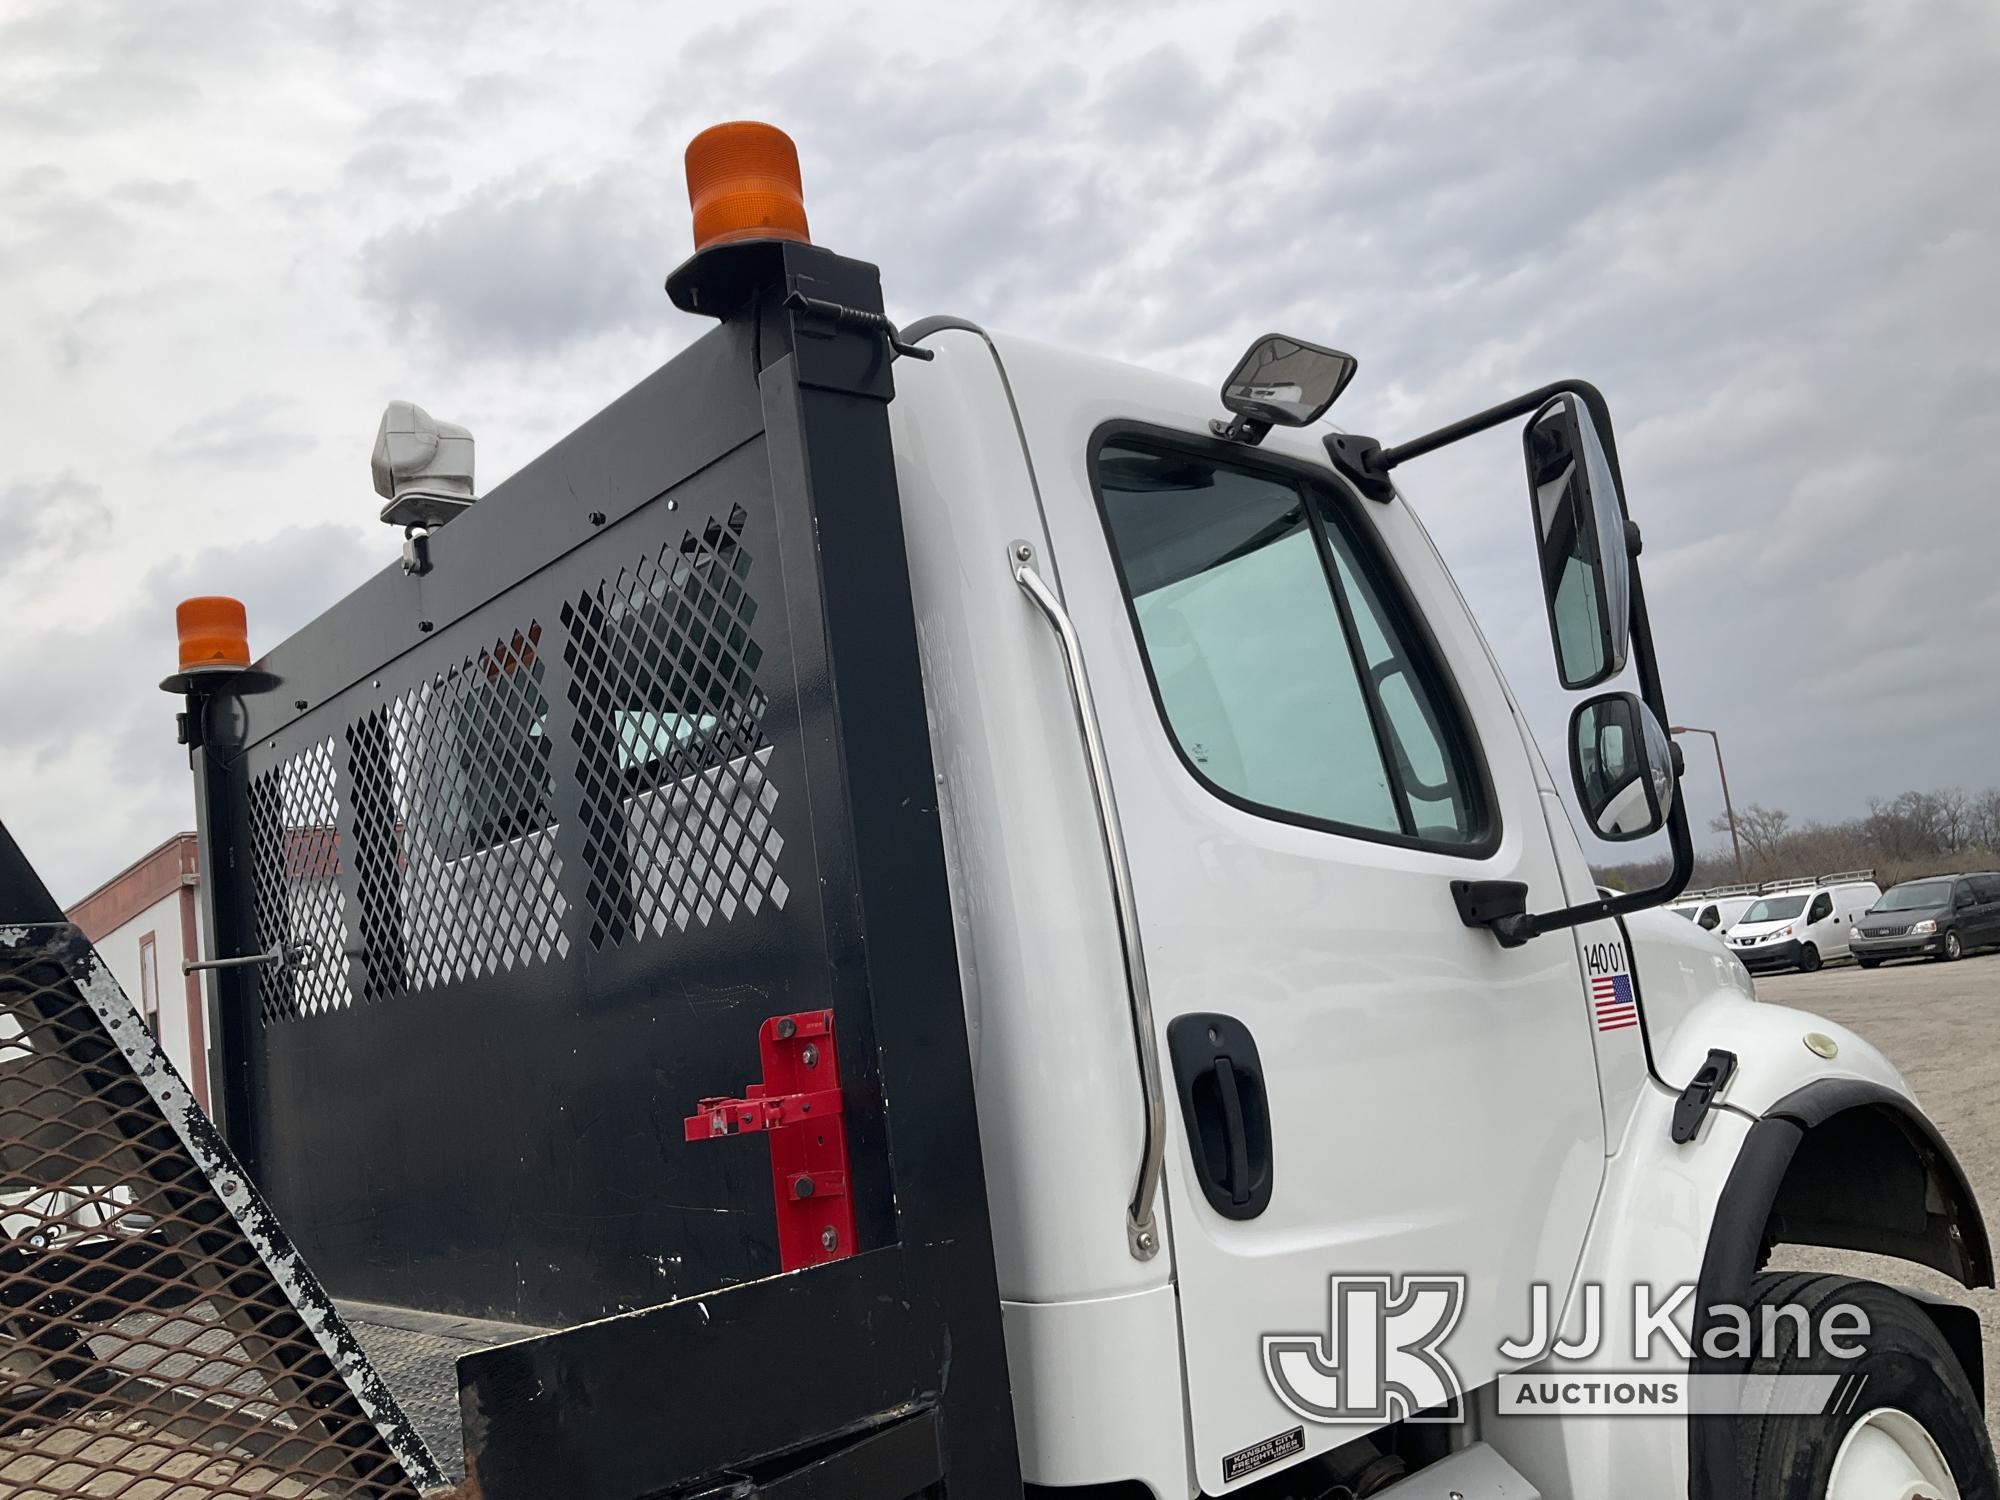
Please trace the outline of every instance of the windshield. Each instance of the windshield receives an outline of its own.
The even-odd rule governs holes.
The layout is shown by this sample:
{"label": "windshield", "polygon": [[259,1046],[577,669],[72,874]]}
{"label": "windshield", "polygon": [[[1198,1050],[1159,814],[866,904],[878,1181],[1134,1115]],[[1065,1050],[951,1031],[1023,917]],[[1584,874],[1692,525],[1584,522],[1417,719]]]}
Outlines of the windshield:
{"label": "windshield", "polygon": [[1784,920],[1796,917],[1803,911],[1809,892],[1768,897],[1758,900],[1746,911],[1740,921],[1745,924]]}
{"label": "windshield", "polygon": [[1873,907],[1872,911],[1905,911],[1948,906],[1951,901],[1951,882],[1932,880],[1900,884],[1891,888]]}

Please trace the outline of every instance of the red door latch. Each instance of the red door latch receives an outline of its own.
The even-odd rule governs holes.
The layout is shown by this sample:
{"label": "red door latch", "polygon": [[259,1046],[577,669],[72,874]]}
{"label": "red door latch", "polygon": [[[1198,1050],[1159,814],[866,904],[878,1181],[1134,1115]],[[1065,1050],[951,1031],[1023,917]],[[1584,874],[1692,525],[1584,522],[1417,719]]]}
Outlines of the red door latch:
{"label": "red door latch", "polygon": [[766,1019],[758,1031],[764,1082],[747,1086],[743,1097],[704,1098],[683,1125],[688,1142],[754,1132],[766,1133],[769,1139],[781,1265],[786,1272],[843,1258],[854,1253],[854,1217],[848,1190],[848,1163],[839,1072],[831,1011],[820,1010]]}

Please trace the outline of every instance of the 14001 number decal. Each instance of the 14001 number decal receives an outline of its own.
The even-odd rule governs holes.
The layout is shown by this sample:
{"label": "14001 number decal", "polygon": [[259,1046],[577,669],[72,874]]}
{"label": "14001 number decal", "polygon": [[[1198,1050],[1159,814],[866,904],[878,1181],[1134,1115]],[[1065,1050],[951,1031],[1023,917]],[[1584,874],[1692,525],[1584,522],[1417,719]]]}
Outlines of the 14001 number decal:
{"label": "14001 number decal", "polygon": [[1627,960],[1625,948],[1622,942],[1612,941],[1585,945],[1584,954],[1588,972],[1593,976],[1627,973]]}

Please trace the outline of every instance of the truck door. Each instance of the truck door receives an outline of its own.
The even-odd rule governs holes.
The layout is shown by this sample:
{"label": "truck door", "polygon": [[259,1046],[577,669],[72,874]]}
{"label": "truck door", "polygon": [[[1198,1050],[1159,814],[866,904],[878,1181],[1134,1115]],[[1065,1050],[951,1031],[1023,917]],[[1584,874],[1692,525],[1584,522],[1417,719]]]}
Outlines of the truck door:
{"label": "truck door", "polygon": [[1505,695],[1443,569],[1402,501],[1372,506],[1341,489],[1305,439],[1279,432],[1260,450],[1194,436],[1185,410],[1173,429],[1045,408],[1048,422],[1030,427],[1063,594],[1084,644],[1130,856],[1168,1099],[1167,1195],[1198,1475],[1211,1494],[1283,1457],[1339,1446],[1367,1425],[1315,1425],[1281,1403],[1265,1373],[1264,1336],[1328,1332],[1330,1276],[1441,1274],[1467,1278],[1462,1314],[1443,1349],[1468,1391],[1505,1367],[1496,1345],[1527,1333],[1530,1285],[1570,1286],[1603,1169],[1604,1144],[1587,989],[1574,943],[1560,936],[1509,950],[1460,920],[1453,879],[1526,881],[1532,907],[1562,904],[1533,771]]}

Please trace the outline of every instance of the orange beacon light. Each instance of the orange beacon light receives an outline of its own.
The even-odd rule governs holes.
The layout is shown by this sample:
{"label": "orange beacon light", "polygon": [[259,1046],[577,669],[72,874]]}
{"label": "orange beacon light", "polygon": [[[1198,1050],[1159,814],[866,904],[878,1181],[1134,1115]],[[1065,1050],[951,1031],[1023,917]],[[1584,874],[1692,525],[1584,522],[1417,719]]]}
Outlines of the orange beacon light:
{"label": "orange beacon light", "polygon": [[745,240],[774,239],[810,244],[797,151],[791,138],[774,126],[751,120],[716,124],[697,135],[686,148],[685,163],[696,251]]}

